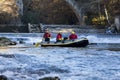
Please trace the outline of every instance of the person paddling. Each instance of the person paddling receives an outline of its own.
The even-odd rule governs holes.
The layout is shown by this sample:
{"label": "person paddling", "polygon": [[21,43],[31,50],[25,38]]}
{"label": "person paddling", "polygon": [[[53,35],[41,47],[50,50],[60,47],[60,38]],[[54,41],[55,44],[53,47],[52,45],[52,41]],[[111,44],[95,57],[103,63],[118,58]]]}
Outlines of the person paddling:
{"label": "person paddling", "polygon": [[61,31],[57,34],[56,38],[56,42],[62,42],[63,38],[62,37],[62,32]]}
{"label": "person paddling", "polygon": [[74,41],[74,40],[78,38],[77,34],[73,31],[72,31],[69,37],[69,39]]}
{"label": "person paddling", "polygon": [[44,35],[43,34],[43,39],[44,41],[49,43],[50,41],[51,35],[48,29],[46,29]]}

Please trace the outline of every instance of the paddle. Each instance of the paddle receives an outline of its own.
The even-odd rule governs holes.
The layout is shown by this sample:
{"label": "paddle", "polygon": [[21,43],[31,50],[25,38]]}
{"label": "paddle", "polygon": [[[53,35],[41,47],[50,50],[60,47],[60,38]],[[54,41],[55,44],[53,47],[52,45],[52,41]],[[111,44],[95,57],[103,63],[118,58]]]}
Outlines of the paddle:
{"label": "paddle", "polygon": [[39,46],[41,42],[37,42],[35,45],[35,47],[39,47]]}
{"label": "paddle", "polygon": [[37,42],[35,45],[35,47],[39,47],[39,45],[44,41],[44,37],[41,42]]}

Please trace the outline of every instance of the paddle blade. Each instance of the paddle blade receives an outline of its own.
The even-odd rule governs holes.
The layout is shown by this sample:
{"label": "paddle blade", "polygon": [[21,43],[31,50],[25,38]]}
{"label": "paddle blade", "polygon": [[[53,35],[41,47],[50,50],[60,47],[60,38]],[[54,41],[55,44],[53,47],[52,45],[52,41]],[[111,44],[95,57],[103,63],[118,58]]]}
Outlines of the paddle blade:
{"label": "paddle blade", "polygon": [[35,44],[35,47],[39,47],[40,43],[41,42],[39,42]]}

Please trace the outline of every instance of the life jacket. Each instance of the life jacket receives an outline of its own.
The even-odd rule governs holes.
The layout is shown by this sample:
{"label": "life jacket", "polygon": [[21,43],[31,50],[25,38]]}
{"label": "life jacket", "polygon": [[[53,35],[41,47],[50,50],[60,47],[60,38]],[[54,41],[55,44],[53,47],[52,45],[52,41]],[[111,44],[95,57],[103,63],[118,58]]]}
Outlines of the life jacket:
{"label": "life jacket", "polygon": [[50,38],[51,36],[51,34],[49,33],[45,33],[43,37],[44,38]]}
{"label": "life jacket", "polygon": [[62,34],[58,33],[56,39],[58,40],[62,40]]}
{"label": "life jacket", "polygon": [[69,37],[70,40],[73,40],[78,38],[76,34],[71,34]]}

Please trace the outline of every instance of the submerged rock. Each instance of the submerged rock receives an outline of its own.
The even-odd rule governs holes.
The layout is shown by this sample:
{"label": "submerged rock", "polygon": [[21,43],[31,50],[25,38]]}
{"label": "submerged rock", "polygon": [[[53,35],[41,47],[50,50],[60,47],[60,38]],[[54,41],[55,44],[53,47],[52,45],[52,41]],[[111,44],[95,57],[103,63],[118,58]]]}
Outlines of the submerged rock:
{"label": "submerged rock", "polygon": [[0,37],[0,46],[5,46],[12,45],[16,45],[17,43],[12,41],[9,39],[5,37]]}
{"label": "submerged rock", "polygon": [[0,80],[8,80],[8,78],[4,75],[0,75]]}
{"label": "submerged rock", "polygon": [[7,58],[13,58],[16,57],[12,54],[1,54],[0,52],[0,56]]}
{"label": "submerged rock", "polygon": [[60,80],[60,78],[56,76],[54,77],[45,77],[41,79],[38,80]]}

